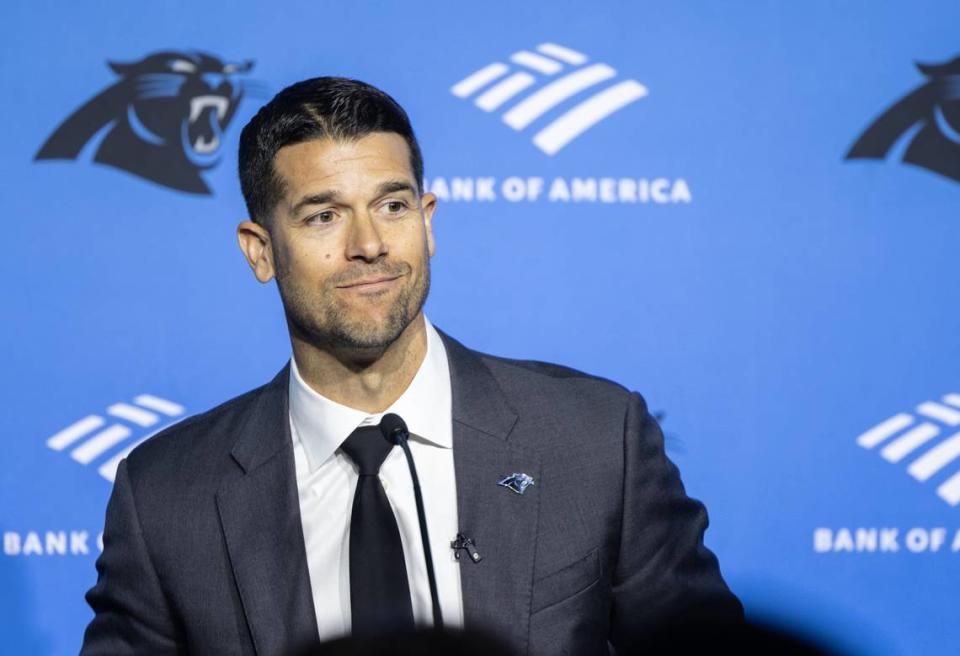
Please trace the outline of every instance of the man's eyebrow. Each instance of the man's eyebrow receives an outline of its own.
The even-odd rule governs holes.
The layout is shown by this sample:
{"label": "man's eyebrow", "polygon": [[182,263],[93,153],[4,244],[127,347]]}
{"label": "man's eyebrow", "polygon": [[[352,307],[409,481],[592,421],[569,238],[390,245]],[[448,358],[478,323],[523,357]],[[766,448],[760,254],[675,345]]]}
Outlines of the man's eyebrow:
{"label": "man's eyebrow", "polygon": [[[341,198],[339,191],[335,190],[328,190],[316,194],[312,194],[302,197],[291,209],[291,214],[295,215],[305,206],[339,202]],[[399,180],[394,180],[381,183],[376,190],[376,197],[378,198],[388,194],[406,191],[416,196],[416,189],[410,182]]]}
{"label": "man's eyebrow", "polygon": [[377,189],[377,198],[402,191],[408,191],[415,196],[417,195],[417,189],[411,184],[404,180],[390,180],[392,181],[382,183]]}
{"label": "man's eyebrow", "polygon": [[416,188],[408,182],[400,180],[395,180],[382,183],[378,186],[376,196],[379,197],[387,194],[400,192],[403,191],[408,191],[416,196]]}
{"label": "man's eyebrow", "polygon": [[304,207],[310,205],[317,205],[334,202],[340,200],[340,193],[335,190],[329,190],[320,193],[308,195],[304,197],[291,208],[291,214],[296,214]]}

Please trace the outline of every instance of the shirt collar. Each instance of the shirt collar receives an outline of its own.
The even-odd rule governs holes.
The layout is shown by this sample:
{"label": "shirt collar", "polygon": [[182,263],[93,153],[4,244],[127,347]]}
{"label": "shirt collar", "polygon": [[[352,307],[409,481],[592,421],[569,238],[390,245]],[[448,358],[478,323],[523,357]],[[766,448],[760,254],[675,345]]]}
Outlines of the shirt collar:
{"label": "shirt collar", "polygon": [[311,472],[327,460],[354,429],[361,425],[378,423],[383,415],[390,412],[396,413],[405,420],[412,438],[444,448],[452,448],[450,372],[444,345],[435,328],[425,317],[427,349],[424,359],[408,387],[394,403],[382,413],[372,415],[331,400],[312,389],[302,378],[296,365],[295,358],[291,355],[289,385],[289,411],[294,441],[299,440],[303,443]]}

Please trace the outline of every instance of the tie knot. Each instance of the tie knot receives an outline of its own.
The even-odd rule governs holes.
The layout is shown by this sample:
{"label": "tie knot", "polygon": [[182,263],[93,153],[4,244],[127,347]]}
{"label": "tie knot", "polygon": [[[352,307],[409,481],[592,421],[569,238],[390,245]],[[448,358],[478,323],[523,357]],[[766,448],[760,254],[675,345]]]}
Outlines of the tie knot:
{"label": "tie knot", "polygon": [[394,445],[386,440],[378,426],[361,426],[354,430],[348,438],[342,443],[341,448],[346,455],[358,466],[360,475],[377,475],[382,464],[392,449]]}

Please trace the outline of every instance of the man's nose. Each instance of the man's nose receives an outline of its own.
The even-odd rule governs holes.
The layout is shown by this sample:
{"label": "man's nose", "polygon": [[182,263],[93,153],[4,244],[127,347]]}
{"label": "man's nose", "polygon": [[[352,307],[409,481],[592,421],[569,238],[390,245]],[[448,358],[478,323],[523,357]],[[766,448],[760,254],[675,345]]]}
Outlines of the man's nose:
{"label": "man's nose", "polygon": [[362,259],[366,261],[373,261],[387,254],[388,250],[386,244],[382,237],[374,220],[367,212],[360,212],[355,215],[355,219],[352,223],[347,255],[348,259]]}

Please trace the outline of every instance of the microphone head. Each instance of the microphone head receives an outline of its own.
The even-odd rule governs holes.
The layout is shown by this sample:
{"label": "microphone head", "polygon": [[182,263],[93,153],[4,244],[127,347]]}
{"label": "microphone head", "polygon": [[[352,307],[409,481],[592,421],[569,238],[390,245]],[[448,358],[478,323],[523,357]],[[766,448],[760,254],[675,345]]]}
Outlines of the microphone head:
{"label": "microphone head", "polygon": [[379,427],[382,434],[388,441],[394,444],[398,444],[409,438],[409,433],[407,427],[403,419],[395,413],[388,413],[382,417]]}

